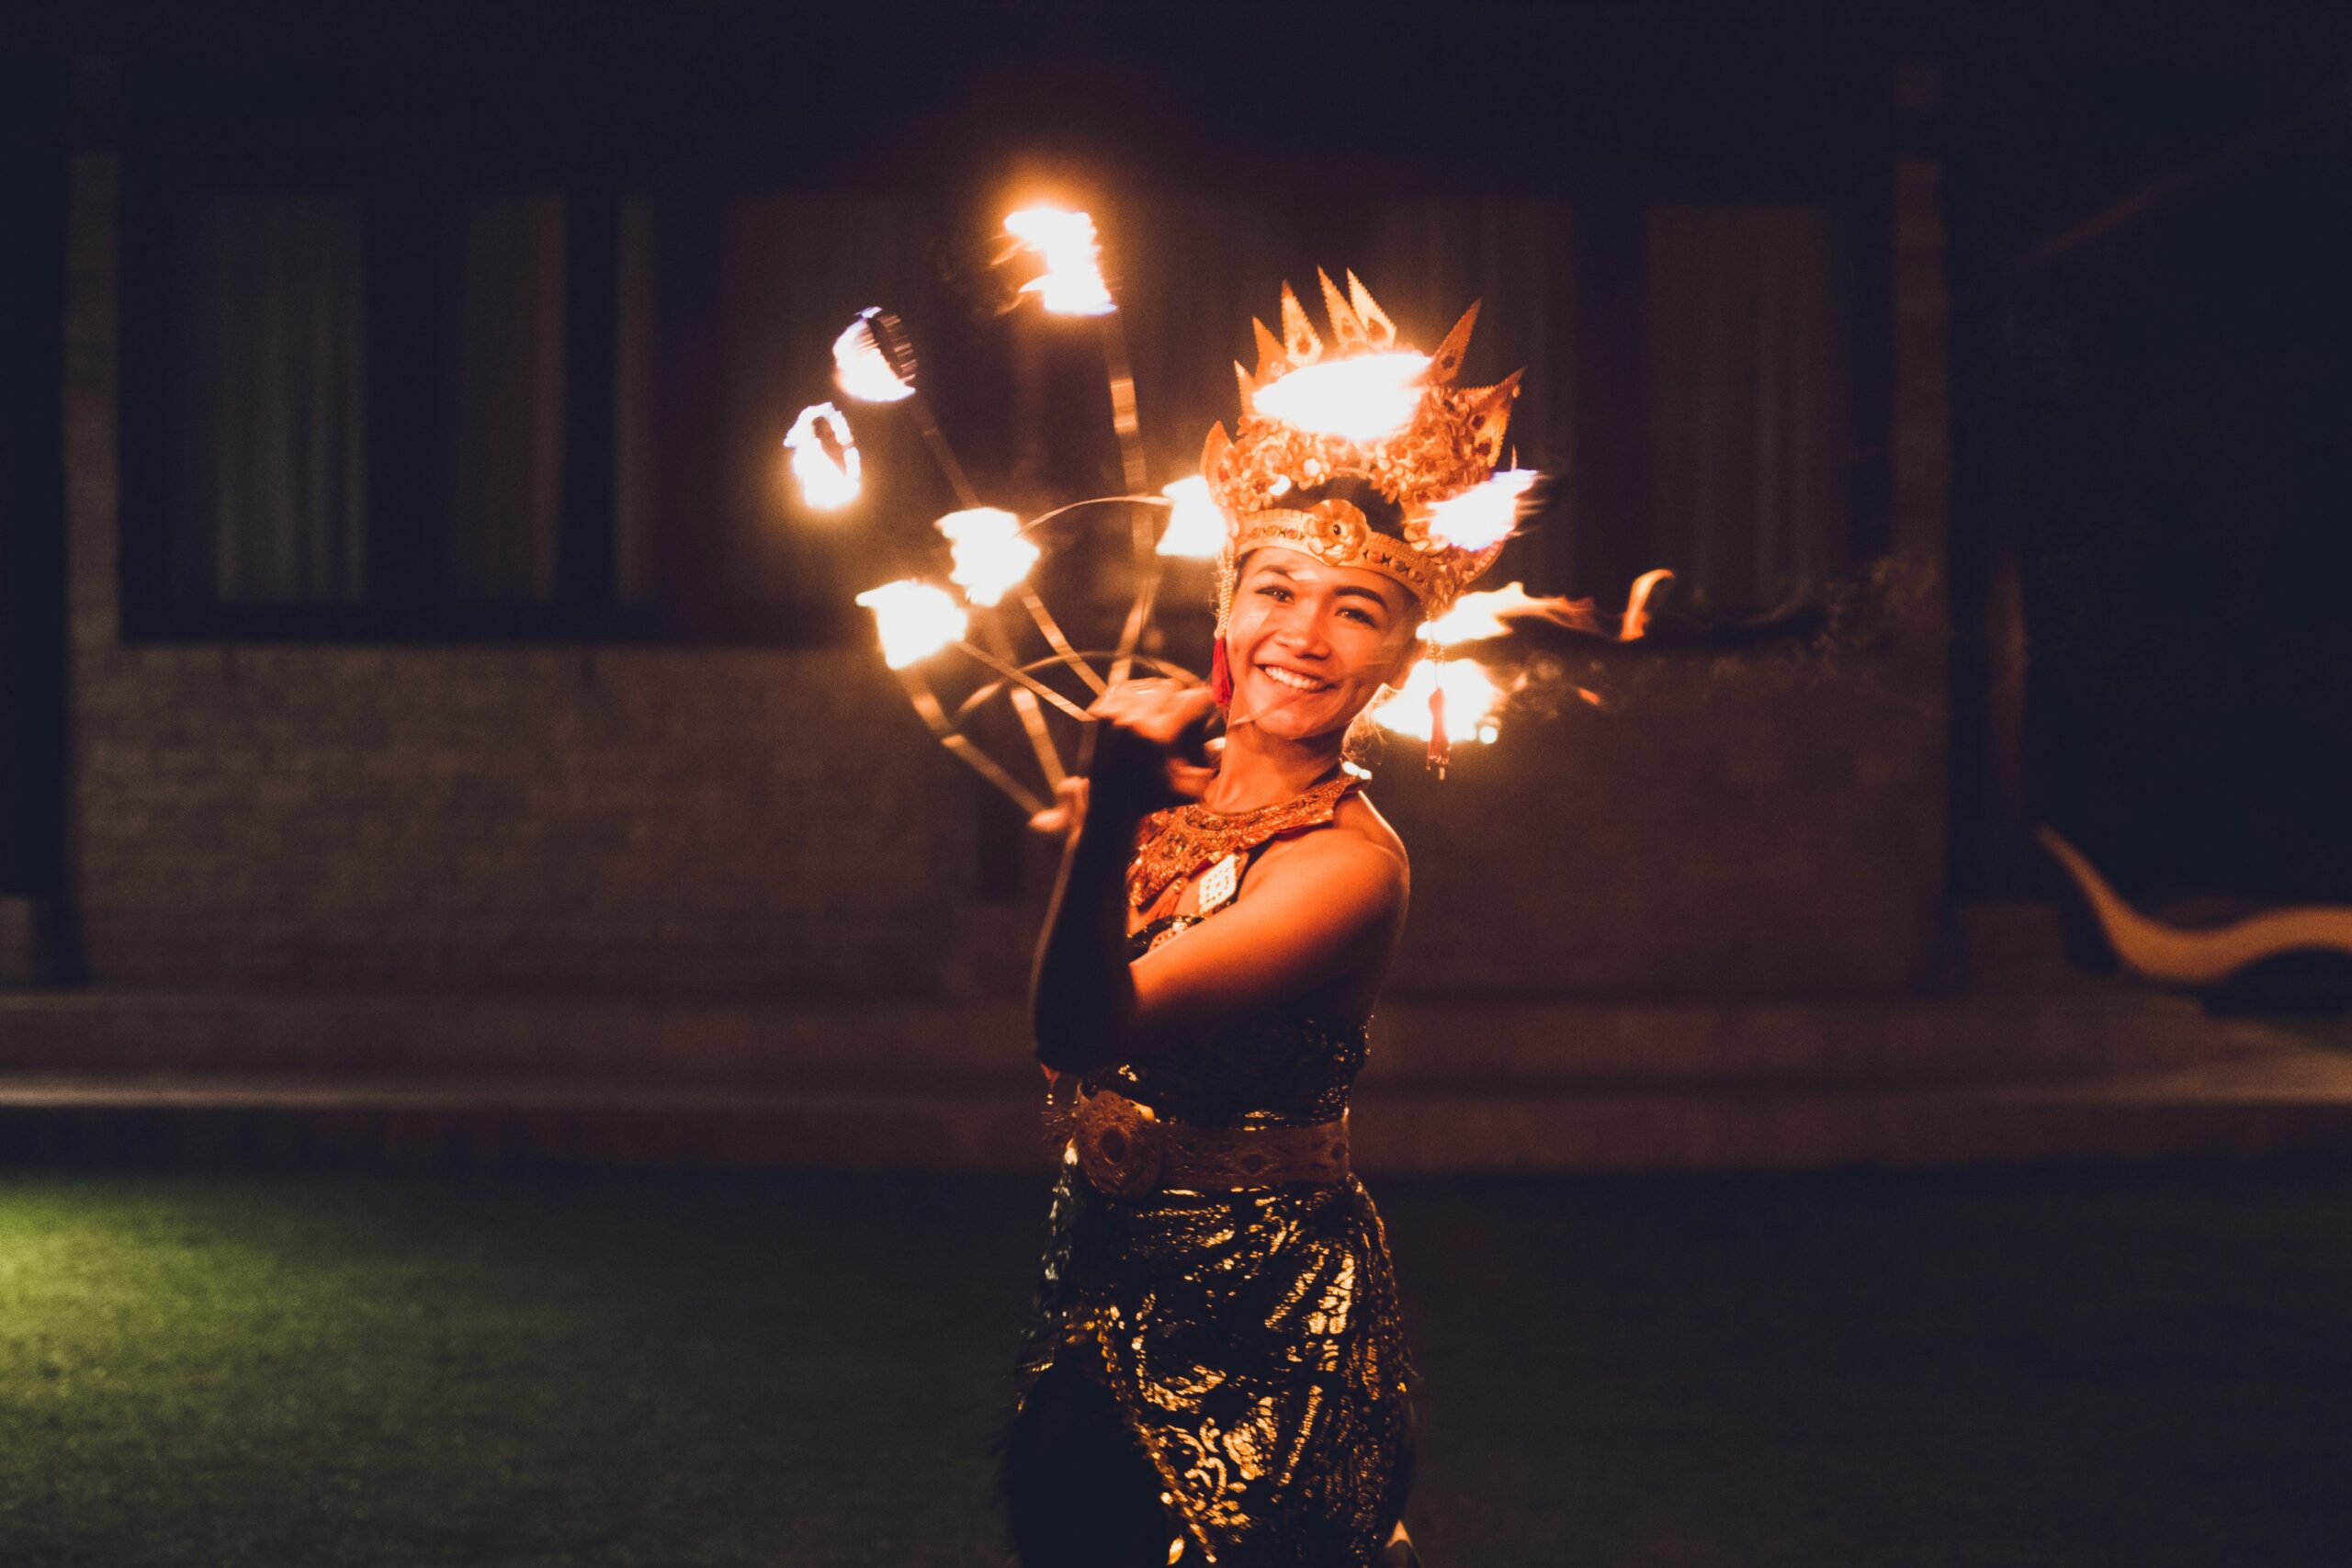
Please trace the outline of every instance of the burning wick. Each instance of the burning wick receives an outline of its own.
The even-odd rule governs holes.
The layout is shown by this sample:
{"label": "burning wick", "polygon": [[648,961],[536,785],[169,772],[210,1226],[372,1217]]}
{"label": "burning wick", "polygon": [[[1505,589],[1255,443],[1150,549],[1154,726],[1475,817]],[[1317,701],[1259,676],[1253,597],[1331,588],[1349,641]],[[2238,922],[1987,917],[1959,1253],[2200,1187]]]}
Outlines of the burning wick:
{"label": "burning wick", "polygon": [[967,614],[946,592],[933,585],[912,580],[899,580],[859,593],[854,603],[873,612],[887,666],[894,670],[904,670],[959,641],[967,630]]}
{"label": "burning wick", "polygon": [[1496,717],[1507,694],[1476,661],[1458,658],[1442,660],[1425,659],[1414,667],[1404,686],[1373,709],[1374,720],[1394,732],[1427,742],[1432,735],[1432,695],[1437,695],[1436,710],[1443,714],[1450,738],[1492,744],[1499,734]]}
{"label": "burning wick", "polygon": [[859,454],[845,417],[831,402],[804,407],[783,442],[791,453],[791,465],[806,504],[819,510],[835,510],[856,499],[861,490]]}
{"label": "burning wick", "polygon": [[1510,469],[1496,474],[1463,493],[1433,505],[1427,527],[1430,539],[1449,547],[1471,551],[1487,549],[1509,538],[1532,502],[1532,489],[1543,475],[1533,470]]}
{"label": "burning wick", "polygon": [[832,346],[837,385],[845,395],[856,400],[879,403],[899,401],[915,394],[911,378],[911,353],[906,354],[906,374],[885,350],[879,333],[894,330],[897,322],[878,307],[867,307],[837,338]]}
{"label": "burning wick", "polygon": [[1010,591],[1023,581],[1040,557],[1040,548],[1023,534],[1019,519],[1010,512],[991,507],[973,507],[947,513],[936,520],[935,527],[950,542],[953,563],[949,580],[965,590],[972,604],[985,607],[995,607]]}
{"label": "burning wick", "polygon": [[1036,293],[1043,308],[1052,314],[1095,316],[1110,314],[1116,307],[1100,271],[1100,251],[1093,222],[1089,213],[1040,206],[1017,210],[1005,218],[1004,230],[1044,260],[1046,272],[1022,288],[1023,293]]}
{"label": "burning wick", "polygon": [[1158,542],[1155,552],[1160,556],[1196,559],[1212,559],[1223,546],[1226,529],[1223,515],[1211,496],[1205,478],[1194,475],[1162,487],[1161,493],[1172,502],[1170,519]]}

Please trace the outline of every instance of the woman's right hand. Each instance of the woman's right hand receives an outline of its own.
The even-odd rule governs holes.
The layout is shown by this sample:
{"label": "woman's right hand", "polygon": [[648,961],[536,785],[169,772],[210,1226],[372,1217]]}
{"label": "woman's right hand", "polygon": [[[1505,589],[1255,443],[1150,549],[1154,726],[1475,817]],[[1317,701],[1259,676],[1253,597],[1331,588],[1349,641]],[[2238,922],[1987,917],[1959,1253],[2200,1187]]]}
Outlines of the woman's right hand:
{"label": "woman's right hand", "polygon": [[1091,765],[1087,778],[1085,809],[1125,829],[1153,811],[1199,799],[1216,772],[1204,734],[1216,705],[1205,684],[1181,685],[1166,678],[1151,677],[1118,682],[1087,709],[1095,721]]}

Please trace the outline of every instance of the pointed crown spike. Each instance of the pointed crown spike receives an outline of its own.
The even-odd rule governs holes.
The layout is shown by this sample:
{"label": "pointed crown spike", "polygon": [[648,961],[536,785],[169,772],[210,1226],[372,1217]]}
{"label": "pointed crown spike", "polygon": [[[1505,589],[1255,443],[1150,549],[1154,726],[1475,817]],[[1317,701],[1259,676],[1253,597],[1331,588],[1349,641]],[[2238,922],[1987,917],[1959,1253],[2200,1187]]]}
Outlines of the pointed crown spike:
{"label": "pointed crown spike", "polygon": [[1293,368],[1314,363],[1320,358],[1323,347],[1320,338],[1316,333],[1303,306],[1290,285],[1284,282],[1282,297],[1282,312],[1285,354]]}
{"label": "pointed crown spike", "polygon": [[1200,465],[1202,474],[1209,479],[1213,486],[1216,482],[1217,464],[1231,448],[1232,443],[1222,422],[1215,423],[1205,439]]}
{"label": "pointed crown spike", "polygon": [[1433,354],[1428,379],[1431,386],[1449,386],[1458,377],[1480,309],[1480,302],[1474,302],[1464,312]]}
{"label": "pointed crown spike", "polygon": [[1289,367],[1283,344],[1261,321],[1253,318],[1252,323],[1255,333],[1259,361],[1255,374],[1257,384],[1261,386],[1281,374]]}
{"label": "pointed crown spike", "polygon": [[1348,300],[1326,271],[1318,268],[1317,276],[1337,351],[1342,357],[1365,352],[1369,349],[1363,324]]}
{"label": "pointed crown spike", "polygon": [[1496,385],[1464,394],[1476,430],[1476,448],[1482,458],[1491,464],[1500,457],[1503,441],[1524,370],[1518,370]]}
{"label": "pointed crown spike", "polygon": [[1354,310],[1363,326],[1369,345],[1373,350],[1385,352],[1394,346],[1396,333],[1394,322],[1378,306],[1366,288],[1351,269],[1346,272],[1350,299]]}

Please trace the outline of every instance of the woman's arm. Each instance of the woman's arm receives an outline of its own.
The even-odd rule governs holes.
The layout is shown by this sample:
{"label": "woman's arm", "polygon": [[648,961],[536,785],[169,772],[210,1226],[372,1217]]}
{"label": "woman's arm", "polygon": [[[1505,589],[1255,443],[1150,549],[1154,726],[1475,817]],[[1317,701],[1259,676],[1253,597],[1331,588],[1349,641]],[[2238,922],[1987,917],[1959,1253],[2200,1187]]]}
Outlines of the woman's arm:
{"label": "woman's arm", "polygon": [[1057,1072],[1080,1072],[1096,1065],[1092,1055],[1106,1040],[1124,1039],[1131,1027],[1137,998],[1127,959],[1127,907],[1125,878],[1137,821],[1089,801],[1070,807],[1082,813],[1080,827],[1066,850],[1049,910],[1033,978],[1032,1018],[1037,1059]]}
{"label": "woman's arm", "polygon": [[1082,829],[1065,858],[1032,997],[1038,1060],[1054,1070],[1078,1072],[1136,1058],[1170,1032],[1221,1015],[1243,1013],[1297,998],[1346,975],[1376,948],[1384,956],[1400,926],[1407,892],[1406,867],[1397,854],[1363,837],[1334,829],[1317,829],[1285,846],[1283,854],[1251,879],[1249,895],[1173,941],[1131,962],[1126,957],[1125,874],[1132,833],[1095,835]]}
{"label": "woman's arm", "polygon": [[1401,853],[1363,834],[1333,829],[1315,830],[1269,854],[1248,882],[1247,896],[1179,941],[1129,963],[1125,880],[1136,827],[1149,812],[1198,796],[1213,772],[1185,760],[1182,738],[1209,709],[1206,694],[1160,682],[1114,688],[1095,705],[1094,757],[1086,786],[1067,800],[1080,823],[1066,850],[1033,977],[1032,1020],[1037,1059],[1054,1071],[1078,1071],[1132,1059],[1175,1026],[1294,999],[1386,953],[1401,924],[1408,876]]}
{"label": "woman's arm", "polygon": [[1062,805],[1080,824],[1066,851],[1033,976],[1033,1029],[1039,1062],[1056,1071],[1081,1071],[1096,1064],[1104,1040],[1125,1040],[1130,1030],[1137,1001],[1127,962],[1127,908],[1124,882],[1137,827],[1150,812],[1198,797],[1215,771],[1188,756],[1188,739],[1204,727],[1215,702],[1204,688],[1150,679],[1115,684],[1090,706],[1091,759],[1083,786],[1065,793]]}

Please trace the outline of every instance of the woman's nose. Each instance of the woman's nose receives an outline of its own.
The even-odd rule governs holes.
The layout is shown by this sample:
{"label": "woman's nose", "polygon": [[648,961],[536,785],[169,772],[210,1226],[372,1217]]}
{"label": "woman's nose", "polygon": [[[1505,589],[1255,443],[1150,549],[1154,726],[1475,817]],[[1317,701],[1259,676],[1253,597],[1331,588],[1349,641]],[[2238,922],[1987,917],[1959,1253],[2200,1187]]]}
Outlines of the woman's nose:
{"label": "woman's nose", "polygon": [[1319,618],[1301,606],[1293,605],[1277,627],[1276,636],[1284,647],[1305,658],[1321,658],[1328,653],[1329,648]]}

